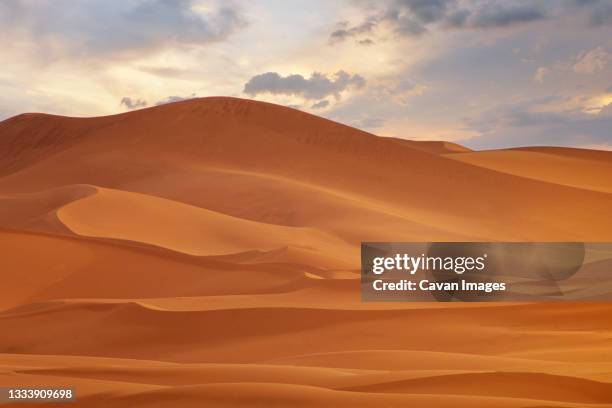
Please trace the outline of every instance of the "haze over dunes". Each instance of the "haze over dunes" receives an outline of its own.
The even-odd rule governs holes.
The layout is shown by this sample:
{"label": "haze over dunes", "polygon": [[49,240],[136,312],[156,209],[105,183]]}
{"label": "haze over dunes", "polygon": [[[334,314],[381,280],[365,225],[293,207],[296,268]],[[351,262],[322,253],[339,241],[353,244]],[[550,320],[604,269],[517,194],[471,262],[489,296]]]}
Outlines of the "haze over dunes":
{"label": "haze over dunes", "polygon": [[592,150],[543,148],[473,151],[452,143],[411,141],[380,137],[296,110],[262,102],[217,97],[190,100],[107,117],[75,118],[29,113],[0,122],[0,247],[3,253],[0,318],[0,385],[61,385],[77,387],[76,407],[140,406],[163,407],[218,406],[332,406],[583,407],[612,406],[612,306],[603,303],[517,304],[360,303],[359,291],[359,246],[361,241],[497,240],[612,241],[612,153]]}

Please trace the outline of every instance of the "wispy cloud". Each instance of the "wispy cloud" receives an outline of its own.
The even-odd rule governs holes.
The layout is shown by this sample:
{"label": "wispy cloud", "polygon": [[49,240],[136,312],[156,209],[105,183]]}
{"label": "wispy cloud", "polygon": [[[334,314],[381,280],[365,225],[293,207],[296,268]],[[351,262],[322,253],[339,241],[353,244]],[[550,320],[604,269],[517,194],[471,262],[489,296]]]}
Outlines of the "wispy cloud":
{"label": "wispy cloud", "polygon": [[612,136],[609,131],[612,127],[612,116],[609,107],[605,106],[596,114],[590,114],[577,110],[570,110],[557,112],[551,111],[542,111],[539,101],[526,101],[511,104],[500,105],[489,111],[484,112],[478,117],[468,121],[468,126],[480,133],[480,136],[466,142],[471,146],[480,148],[507,147],[526,145],[564,145],[568,146],[585,145],[612,145]]}
{"label": "wispy cloud", "polygon": [[607,0],[542,0],[538,1],[518,0],[493,0],[484,2],[475,0],[392,0],[378,3],[361,2],[357,4],[367,5],[366,10],[371,10],[364,20],[353,25],[344,20],[340,28],[331,32],[329,41],[332,45],[350,38],[359,38],[364,35],[371,36],[379,26],[387,26],[400,36],[418,36],[428,32],[434,25],[446,29],[497,29],[532,23],[555,18],[572,17],[579,16],[587,25],[598,26],[612,23],[612,4]]}
{"label": "wispy cloud", "polygon": [[162,105],[170,103],[179,102],[187,100],[197,98],[196,94],[191,94],[191,95],[183,97],[184,96],[169,96],[160,100],[155,103],[156,106]]}
{"label": "wispy cloud", "polygon": [[120,105],[125,106],[128,110],[132,110],[142,108],[147,106],[148,104],[145,100],[141,99],[133,99],[130,97],[123,97],[120,102]]}
{"label": "wispy cloud", "polygon": [[329,106],[330,104],[330,102],[329,101],[324,99],[315,103],[310,106],[311,109],[323,109]]}
{"label": "wispy cloud", "polygon": [[40,55],[50,58],[58,58],[65,55],[75,58],[91,57],[127,56],[171,46],[180,46],[209,43],[222,40],[244,24],[244,20],[237,9],[221,2],[206,11],[201,11],[192,0],[127,0],[118,2],[89,0],[76,1],[66,0],[43,1],[13,0],[5,0],[0,3],[0,19],[4,38],[9,41],[30,40],[30,44],[37,44],[36,51]]}
{"label": "wispy cloud", "polygon": [[585,74],[591,74],[603,70],[612,60],[612,55],[606,51],[603,47],[599,46],[591,50],[585,51],[578,55],[575,63],[572,68],[575,72]]}
{"label": "wispy cloud", "polygon": [[332,32],[330,36],[330,45],[350,38],[372,33],[378,25],[389,25],[398,35],[416,36],[427,32],[431,25],[439,24],[449,28],[492,28],[503,27],[545,19],[546,17],[545,8],[538,2],[528,2],[514,3],[510,1],[488,3],[474,2],[459,2],[455,0],[395,0],[388,2],[383,2],[381,7],[359,24],[351,26],[344,22],[343,27]]}

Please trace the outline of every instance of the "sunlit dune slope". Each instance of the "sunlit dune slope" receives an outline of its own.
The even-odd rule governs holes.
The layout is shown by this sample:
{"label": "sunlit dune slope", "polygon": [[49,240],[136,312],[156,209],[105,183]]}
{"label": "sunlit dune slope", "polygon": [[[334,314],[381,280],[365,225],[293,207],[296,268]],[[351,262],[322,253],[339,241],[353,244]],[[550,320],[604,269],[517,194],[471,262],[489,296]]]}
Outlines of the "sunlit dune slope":
{"label": "sunlit dune slope", "polygon": [[450,154],[446,156],[460,161],[491,169],[532,179],[588,190],[612,193],[612,152],[605,152],[575,149],[531,148],[497,150]]}
{"label": "sunlit dune slope", "polygon": [[170,200],[139,194],[106,189],[100,189],[96,194],[69,204],[59,210],[58,217],[66,226],[79,235],[120,239],[146,243],[194,255],[215,255],[241,252],[254,249],[261,250],[271,250],[293,243],[304,251],[315,250],[338,254],[338,264],[351,265],[351,260],[358,256],[357,251],[345,242],[321,231],[312,228],[280,226],[252,221],[217,213],[212,211]]}

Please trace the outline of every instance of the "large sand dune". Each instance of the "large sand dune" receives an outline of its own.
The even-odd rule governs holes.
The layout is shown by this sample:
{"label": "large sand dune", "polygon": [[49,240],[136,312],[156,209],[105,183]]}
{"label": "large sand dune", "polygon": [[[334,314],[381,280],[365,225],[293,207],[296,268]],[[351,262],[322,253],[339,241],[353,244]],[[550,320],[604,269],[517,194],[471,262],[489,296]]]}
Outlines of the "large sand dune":
{"label": "large sand dune", "polygon": [[522,148],[520,149],[497,150],[482,152],[450,153],[449,157],[468,163],[528,178],[589,190],[611,193],[612,189],[609,181],[612,177],[612,152],[593,152],[589,156],[580,151],[573,154],[571,149],[564,150],[536,148],[528,149]]}
{"label": "large sand dune", "polygon": [[361,303],[359,292],[359,243],[365,241],[491,240],[610,241],[612,237],[612,158],[608,152],[557,148],[537,148],[476,152],[451,143],[410,141],[379,137],[285,107],[233,98],[203,98],[101,118],[73,118],[27,113],[0,123],[0,246],[3,258],[0,292],[0,385],[51,385],[76,387],[78,407],[323,406],[612,407],[612,307],[604,303],[520,304]]}

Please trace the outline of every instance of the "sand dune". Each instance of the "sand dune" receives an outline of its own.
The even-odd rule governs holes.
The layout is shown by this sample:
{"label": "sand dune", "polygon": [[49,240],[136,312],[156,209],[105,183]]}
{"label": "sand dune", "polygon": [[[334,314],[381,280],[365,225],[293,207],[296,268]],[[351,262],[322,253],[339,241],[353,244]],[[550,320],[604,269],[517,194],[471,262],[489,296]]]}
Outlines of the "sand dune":
{"label": "sand dune", "polygon": [[612,177],[612,152],[602,156],[600,152],[592,151],[576,152],[575,154],[561,153],[557,150],[545,150],[510,149],[481,152],[475,152],[451,154],[448,157],[464,162],[500,171],[506,173],[537,180],[589,190],[612,193],[612,188],[609,181]]}
{"label": "sand dune", "polygon": [[[449,142],[419,142],[380,137],[285,107],[233,98],[203,98],[101,118],[71,118],[41,114],[23,114],[0,123],[0,245],[3,255],[0,297],[0,384],[74,386],[77,390],[76,407],[307,406],[612,407],[611,306],[605,303],[488,303],[470,304],[361,302],[359,292],[359,245],[361,241],[491,240],[612,240],[612,177],[610,152],[546,147],[477,152]],[[601,268],[587,276],[601,279]]]}
{"label": "sand dune", "polygon": [[236,264],[186,255],[150,248],[137,248],[110,243],[30,233],[20,233],[12,231],[0,231],[0,241],[4,254],[4,283],[0,289],[1,307],[6,308],[23,303],[61,298],[139,298],[175,296],[270,293],[300,288],[312,281],[304,275],[313,268],[286,263]]}
{"label": "sand dune", "polygon": [[104,189],[99,189],[95,194],[62,207],[58,212],[59,219],[72,231],[80,235],[120,239],[145,243],[193,255],[215,255],[235,253],[254,249],[268,251],[293,243],[298,248],[305,251],[336,253],[339,259],[336,267],[349,266],[358,255],[354,248],[341,240],[314,228],[280,226],[247,220],[218,213],[197,207],[147,195]]}
{"label": "sand dune", "polygon": [[443,141],[415,141],[403,139],[394,139],[395,143],[403,144],[419,150],[425,151],[430,153],[437,154],[455,153],[462,152],[468,152],[472,151],[472,150],[464,146],[455,143]]}
{"label": "sand dune", "polygon": [[93,187],[85,185],[70,185],[35,193],[29,193],[0,195],[0,225],[5,228],[61,233],[70,233],[69,229],[58,219],[57,212],[61,207],[74,201],[92,194],[96,191]]}
{"label": "sand dune", "polygon": [[[228,98],[204,98],[103,118],[82,119],[27,115],[3,122],[0,149],[7,152],[0,161],[0,192],[30,192],[75,184],[86,184],[153,195],[257,221],[305,226],[305,205],[282,205],[286,199],[286,179],[354,201],[385,208],[383,212],[411,220],[404,226],[394,228],[389,238],[408,236],[418,222],[431,228],[417,228],[412,235],[428,239],[457,239],[460,235],[483,239],[604,239],[610,230],[606,215],[612,203],[608,194],[519,177],[464,163],[442,155],[434,155],[389,138],[381,138],[301,112],[264,103]],[[271,191],[251,186],[252,176],[233,182],[230,177],[235,174],[262,177],[271,185]],[[316,204],[320,194],[310,189],[305,202]],[[53,131],[43,133],[40,121],[53,123]],[[564,208],[573,208],[573,218],[566,218]],[[217,176],[219,171],[228,173],[221,180]]]}
{"label": "sand dune", "polygon": [[[352,350],[409,350],[450,351],[469,354],[500,355],[525,351],[545,350],[552,344],[566,349],[587,344],[591,347],[603,347],[609,343],[608,335],[599,329],[610,314],[610,305],[596,305],[588,307],[560,306],[554,304],[461,308],[442,308],[390,310],[356,310],[278,307],[175,311],[164,310],[139,302],[97,302],[88,300],[46,304],[39,308],[9,310],[0,315],[6,333],[0,341],[0,351],[42,354],[82,355],[145,359],[152,355],[161,360],[183,362],[260,362],[309,353],[322,353]],[[507,341],[508,327],[521,332],[521,337]],[[416,327],[426,327],[428,331],[414,332]],[[329,355],[328,364],[333,367],[333,356]],[[475,314],[478,319],[475,331],[473,321]],[[138,329],[130,330],[136,321]],[[77,338],[68,333],[79,333]],[[378,333],[394,333],[385,336]]]}
{"label": "sand dune", "polygon": [[101,398],[88,398],[83,401],[84,406],[97,407],[109,402],[122,406],[173,407],[178,404],[183,407],[199,407],[204,400],[209,406],[234,407],[240,406],[279,407],[293,406],[304,407],[320,406],[331,407],[346,405],[365,407],[394,406],[409,406],[419,408],[436,406],[475,407],[559,407],[585,407],[585,405],[561,403],[546,403],[546,401],[531,399],[509,399],[488,397],[396,395],[348,392],[298,385],[276,384],[245,384],[227,383],[157,389],[156,391],[134,393],[126,395],[114,396],[101,401]]}
{"label": "sand dune", "polygon": [[[572,377],[515,371],[504,373],[482,372],[470,375],[468,369],[485,368],[474,364],[472,359],[501,368],[522,366],[552,371],[564,369],[559,363],[544,364],[536,360],[531,360],[462,355],[410,352],[420,369],[383,370],[316,368],[274,364],[182,364],[146,360],[59,356],[4,354],[0,370],[0,379],[10,374],[14,383],[78,384],[80,393],[77,406],[90,406],[109,401],[111,394],[100,394],[100,390],[112,390],[114,403],[131,405],[141,398],[148,398],[161,392],[176,396],[176,400],[165,402],[169,405],[179,399],[185,404],[194,404],[201,398],[206,398],[210,391],[217,389],[243,390],[244,394],[217,395],[218,404],[237,404],[236,399],[248,399],[252,403],[264,405],[284,394],[281,404],[310,404],[303,399],[316,397],[319,404],[335,404],[330,398],[349,401],[358,406],[374,406],[375,402],[387,401],[397,404],[413,402],[429,406],[439,401],[468,406],[532,406],[538,402],[544,406],[591,406],[585,401],[598,402],[604,401],[611,395],[606,392],[606,384],[595,378],[586,381],[580,376]],[[565,383],[566,387],[561,393],[546,393],[546,388],[536,386],[543,383],[554,384]],[[594,366],[587,364],[574,364],[575,372],[594,370]],[[439,370],[445,359],[450,359],[456,370]],[[426,387],[440,387],[436,394],[424,393]],[[414,393],[399,392],[403,390],[413,387]],[[185,390],[199,390],[193,396]],[[305,396],[300,390],[308,390]],[[541,399],[535,397],[544,393]],[[516,397],[523,394],[528,397]]]}
{"label": "sand dune", "polygon": [[486,373],[454,374],[369,385],[364,387],[348,388],[354,391],[369,392],[387,392],[396,393],[466,395],[499,396],[507,396],[515,398],[523,398],[584,403],[612,403],[612,384],[566,377],[543,374],[519,373]]}

